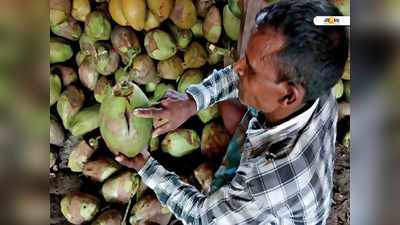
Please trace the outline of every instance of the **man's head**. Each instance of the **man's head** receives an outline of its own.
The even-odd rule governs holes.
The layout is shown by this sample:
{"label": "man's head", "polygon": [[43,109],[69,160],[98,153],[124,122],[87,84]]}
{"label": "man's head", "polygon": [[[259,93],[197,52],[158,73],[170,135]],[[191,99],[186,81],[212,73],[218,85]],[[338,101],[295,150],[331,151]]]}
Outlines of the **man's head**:
{"label": "man's head", "polygon": [[256,32],[250,37],[245,56],[236,63],[234,67],[240,78],[239,97],[242,103],[261,110],[266,113],[272,113],[277,110],[289,115],[299,109],[305,103],[315,99],[328,92],[341,77],[348,56],[348,44],[345,27],[333,26],[315,26],[313,20],[315,16],[338,16],[342,15],[336,7],[326,1],[308,0],[283,0],[272,4],[260,11],[256,17]]}

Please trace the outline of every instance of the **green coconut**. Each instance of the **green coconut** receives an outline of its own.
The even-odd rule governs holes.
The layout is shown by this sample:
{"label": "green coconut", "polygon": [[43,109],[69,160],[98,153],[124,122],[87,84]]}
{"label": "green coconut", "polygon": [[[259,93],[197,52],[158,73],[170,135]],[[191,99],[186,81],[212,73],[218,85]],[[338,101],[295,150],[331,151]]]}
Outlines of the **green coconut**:
{"label": "green coconut", "polygon": [[147,0],[147,5],[151,12],[155,15],[161,19],[161,21],[162,21],[168,18],[172,10],[174,1],[172,0]]}
{"label": "green coconut", "polygon": [[242,14],[239,4],[239,0],[228,0],[228,6],[233,15],[234,15],[238,18],[241,18]]}
{"label": "green coconut", "polygon": [[[84,57],[91,55],[93,55],[92,56],[96,54],[96,50],[95,46],[96,40],[85,33],[83,33],[80,37],[79,42],[80,48],[80,52],[78,52],[78,54],[82,54],[82,56],[80,56],[80,60],[79,61],[82,62]],[[76,56],[78,67],[80,64],[79,62],[78,64],[78,56]]]}
{"label": "green coconut", "polygon": [[215,122],[212,122],[204,126],[202,133],[201,140],[201,150],[202,154],[211,160],[219,162],[218,161],[222,159],[225,154],[230,141],[230,136],[228,131],[221,125]]}
{"label": "green coconut", "polygon": [[351,89],[350,85],[350,81],[345,81],[343,82],[344,86],[344,95],[346,100],[349,101],[350,101]]}
{"label": "green coconut", "polygon": [[63,85],[66,86],[67,86],[74,82],[78,79],[78,77],[76,73],[72,67],[61,65],[54,65],[51,69],[51,73],[59,75],[61,77]]}
{"label": "green coconut", "polygon": [[106,202],[111,203],[127,204],[131,198],[136,192],[139,186],[140,182],[139,175],[130,171],[122,171],[117,174],[106,180],[102,187],[101,192]]}
{"label": "green coconut", "polygon": [[344,71],[342,75],[342,79],[345,80],[349,80],[351,79],[350,70],[350,57],[349,57],[346,62]]}
{"label": "green coconut", "polygon": [[58,75],[52,74],[51,73],[49,78],[50,84],[50,106],[51,106],[56,103],[61,94],[62,85],[61,80]]}
{"label": "green coconut", "polygon": [[95,160],[87,162],[84,167],[83,174],[87,177],[88,177],[92,180],[98,182],[103,182],[107,179],[113,174],[121,169],[122,167],[121,165],[110,158],[104,157],[100,157]]}
{"label": "green coconut", "polygon": [[66,129],[69,129],[70,125],[69,127],[70,122],[75,115],[80,109],[84,103],[85,97],[82,90],[74,85],[70,85],[65,89],[59,98],[57,102],[57,111],[62,120],[63,124]]}
{"label": "green coconut", "polygon": [[184,71],[182,64],[183,64],[182,59],[181,61],[180,57],[175,55],[175,56],[172,57],[166,60],[160,61],[157,66],[158,73],[160,74],[163,79],[172,80],[177,80],[179,77]]}
{"label": "green coconut", "polygon": [[221,48],[216,46],[212,44],[210,44],[207,49],[208,53],[208,58],[207,62],[211,65],[214,65],[218,63],[223,61],[224,56],[230,55],[232,53],[227,49]]}
{"label": "green coconut", "polygon": [[192,1],[193,0],[175,0],[175,3],[169,18],[180,28],[183,29],[190,29],[195,23],[197,19],[197,15],[195,6]]}
{"label": "green coconut", "polygon": [[96,65],[96,69],[100,74],[105,75],[109,75],[113,73],[118,69],[119,61],[120,59],[118,54],[114,49],[112,46],[107,43],[96,43],[95,47],[96,49],[96,54],[92,57],[94,57],[94,61]]}
{"label": "green coconut", "polygon": [[125,80],[123,80],[113,87],[113,93],[105,97],[102,102],[99,115],[100,130],[106,144],[111,151],[115,153],[121,153],[129,157],[134,157],[147,146],[150,140],[152,131],[152,119],[136,117],[133,113],[133,109],[146,107],[149,105],[147,97],[139,87],[133,83]]}
{"label": "green coconut", "polygon": [[94,96],[97,102],[101,103],[106,95],[108,95],[112,93],[112,84],[110,80],[103,76],[101,76],[98,80],[95,87],[94,92]]}
{"label": "green coconut", "polygon": [[80,192],[73,192],[75,193],[70,193],[63,197],[60,203],[61,211],[65,218],[71,223],[76,224],[80,224],[91,221],[95,216],[100,208],[100,200],[96,197],[92,195]]}
{"label": "green coconut", "polygon": [[49,0],[49,5],[50,13],[49,11],[50,21],[50,26],[55,26],[67,20],[67,19],[71,12],[71,1],[69,0]]}
{"label": "green coconut", "polygon": [[131,70],[130,69],[129,75],[136,83],[141,84],[146,84],[151,82],[157,84],[160,82],[160,78],[157,73],[155,65],[152,59],[146,54],[142,54],[140,55],[134,59]]}
{"label": "green coconut", "polygon": [[129,219],[130,224],[152,224],[167,225],[172,216],[172,214],[167,207],[163,207],[158,199],[154,195],[148,194],[141,197],[132,208],[131,215]]}
{"label": "green coconut", "polygon": [[84,22],[86,21],[87,17],[91,11],[90,1],[88,0],[73,0],[72,3],[72,9],[71,13],[72,17],[79,21]]}
{"label": "green coconut", "polygon": [[213,43],[217,43],[222,32],[222,27],[221,16],[219,11],[217,7],[213,6],[209,9],[202,26],[204,36],[209,42]]}
{"label": "green coconut", "polygon": [[241,20],[234,15],[229,8],[229,7],[227,4],[223,9],[223,26],[226,33],[229,38],[235,41],[236,41],[239,39],[240,35],[240,30]]}
{"label": "green coconut", "polygon": [[211,190],[212,181],[214,173],[215,172],[217,168],[216,165],[210,162],[205,162],[201,164],[192,172],[194,172],[194,176],[201,186],[202,192],[202,193],[206,194],[210,192]]}
{"label": "green coconut", "polygon": [[87,57],[86,57],[80,65],[78,70],[79,78],[82,84],[87,88],[92,91],[93,91],[96,85],[99,75],[97,71],[95,62],[94,61],[93,57],[89,56]]}
{"label": "green coconut", "polygon": [[64,130],[62,126],[56,119],[53,115],[51,115],[50,120],[50,144],[51,144],[62,147],[61,146],[63,145],[65,138]]}
{"label": "green coconut", "polygon": [[70,124],[70,128],[69,129],[74,136],[81,136],[99,127],[98,117],[100,106],[100,104],[95,104],[95,105],[88,107],[84,108],[77,113],[73,118]]}
{"label": "green coconut", "polygon": [[200,147],[200,139],[196,132],[194,130],[186,129],[177,129],[173,131],[168,133],[164,139],[161,144],[161,147],[163,151],[169,153],[171,156],[176,157],[181,157],[191,153]]}
{"label": "green coconut", "polygon": [[82,35],[82,30],[80,26],[77,21],[72,18],[73,17],[67,17],[69,18],[65,21],[57,25],[51,27],[52,32],[56,35],[73,41],[79,40],[81,33]]}
{"label": "green coconut", "polygon": [[151,31],[146,33],[144,41],[144,44],[147,52],[150,57],[157,60],[166,60],[176,54],[177,48],[173,40],[169,34],[164,31],[157,29]]}
{"label": "green coconut", "polygon": [[171,84],[159,83],[156,88],[155,87],[154,93],[151,99],[150,100],[150,104],[152,104],[156,102],[163,96],[165,92],[169,89],[175,90],[175,87]]}
{"label": "green coconut", "polygon": [[94,11],[89,14],[85,22],[85,33],[92,38],[96,40],[108,40],[110,39],[111,29],[111,25],[104,14],[102,12],[98,11]]}
{"label": "green coconut", "polygon": [[207,53],[204,47],[198,42],[194,41],[190,45],[186,50],[184,54],[184,61],[183,65],[184,69],[189,68],[199,68],[204,65],[206,64],[208,58]]}
{"label": "green coconut", "polygon": [[216,0],[196,0],[195,5],[196,5],[197,15],[204,18],[205,16],[206,18],[207,13],[212,6],[214,5],[215,1]]}
{"label": "green coconut", "polygon": [[70,59],[73,55],[73,51],[70,45],[65,43],[65,42],[60,39],[56,38],[52,38],[51,37],[49,46],[50,54],[50,63],[55,63],[64,62]]}
{"label": "green coconut", "polygon": [[145,31],[149,31],[160,26],[161,22],[159,17],[149,10],[146,13],[146,18],[144,28]]}
{"label": "green coconut", "polygon": [[332,3],[341,11],[344,16],[350,16],[350,2],[352,1],[348,0],[331,0]]}
{"label": "green coconut", "polygon": [[343,139],[343,144],[348,150],[350,147],[350,131],[346,132],[346,133]]}
{"label": "green coconut", "polygon": [[178,84],[178,89],[177,87],[178,92],[185,93],[186,88],[191,85],[201,83],[203,79],[203,75],[201,71],[202,70],[193,69],[185,72],[181,77]]}
{"label": "green coconut", "polygon": [[173,23],[172,22],[168,22],[167,25],[176,43],[176,45],[179,50],[183,50],[184,49],[188,46],[192,39],[193,35],[190,29],[182,29],[177,26]]}
{"label": "green coconut", "polygon": [[158,150],[159,146],[159,137],[153,137],[155,138],[151,138],[150,145],[150,151],[153,151],[151,152]]}
{"label": "green coconut", "polygon": [[335,92],[336,99],[340,99],[338,98],[342,97],[344,90],[344,88],[342,80],[339,80],[335,85],[333,88]]}
{"label": "green coconut", "polygon": [[111,34],[111,41],[114,48],[118,53],[121,57],[123,63],[129,67],[132,63],[134,58],[140,54],[141,52],[141,46],[138,38],[133,30],[131,29],[125,28],[127,27],[116,26],[113,30]]}
{"label": "green coconut", "polygon": [[195,24],[191,27],[191,30],[193,34],[196,38],[200,38],[204,36],[203,31],[203,23],[202,21],[198,19]]}
{"label": "green coconut", "polygon": [[219,116],[218,106],[219,105],[215,104],[209,107],[199,111],[197,114],[199,118],[204,124]]}
{"label": "green coconut", "polygon": [[123,215],[122,214],[119,210],[113,209],[109,209],[105,211],[100,215],[100,216],[93,221],[91,225],[121,225],[123,219]]}
{"label": "green coconut", "polygon": [[68,168],[69,168],[74,172],[82,172],[85,166],[89,159],[97,149],[92,147],[87,144],[85,140],[82,140],[75,145],[74,145],[70,154],[68,158]]}

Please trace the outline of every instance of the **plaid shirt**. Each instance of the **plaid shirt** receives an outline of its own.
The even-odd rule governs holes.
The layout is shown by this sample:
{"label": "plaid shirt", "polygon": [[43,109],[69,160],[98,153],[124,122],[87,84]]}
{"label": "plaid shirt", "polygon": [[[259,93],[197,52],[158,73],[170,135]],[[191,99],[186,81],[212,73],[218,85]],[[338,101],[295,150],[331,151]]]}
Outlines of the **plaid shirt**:
{"label": "plaid shirt", "polygon": [[[244,143],[239,144],[242,150],[239,166],[232,180],[217,190],[206,195],[199,192],[196,188],[181,181],[175,173],[168,171],[151,157],[139,172],[145,184],[154,190],[161,203],[166,206],[185,224],[225,224],[229,225],[238,224],[276,225],[281,224],[324,224],[329,214],[333,184],[334,149],[336,136],[337,104],[332,91],[318,99],[305,111],[283,123],[271,128],[265,127],[262,120],[264,114],[249,108],[233,136]],[[220,101],[237,97],[238,92],[236,87],[238,80],[237,74],[233,70],[231,65],[219,71],[215,71],[200,84],[190,86],[187,90],[195,99],[198,111]]]}

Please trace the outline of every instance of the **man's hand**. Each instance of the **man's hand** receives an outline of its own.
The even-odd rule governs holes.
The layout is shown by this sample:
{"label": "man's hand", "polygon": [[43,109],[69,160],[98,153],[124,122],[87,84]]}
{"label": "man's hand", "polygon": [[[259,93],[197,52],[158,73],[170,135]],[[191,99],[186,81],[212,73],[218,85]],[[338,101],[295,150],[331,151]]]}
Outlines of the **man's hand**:
{"label": "man's hand", "polygon": [[177,128],[197,112],[197,108],[196,103],[190,95],[186,93],[180,93],[176,91],[172,90],[167,90],[161,99],[159,103],[159,107],[136,109],[134,112],[135,115],[139,117],[158,119],[165,119],[169,121],[153,131],[153,137],[155,137]]}
{"label": "man's hand", "polygon": [[138,172],[145,164],[150,157],[150,153],[148,151],[146,147],[144,150],[143,150],[137,155],[135,157],[129,158],[121,154],[116,154],[115,160],[120,163],[120,164],[129,168],[133,168],[134,169]]}

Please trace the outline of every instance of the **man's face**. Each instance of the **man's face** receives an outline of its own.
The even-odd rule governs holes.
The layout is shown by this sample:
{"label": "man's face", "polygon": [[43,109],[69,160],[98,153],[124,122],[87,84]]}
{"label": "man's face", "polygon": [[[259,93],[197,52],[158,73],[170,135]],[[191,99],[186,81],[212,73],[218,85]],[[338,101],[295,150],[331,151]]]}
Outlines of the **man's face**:
{"label": "man's face", "polygon": [[275,60],[284,43],[283,35],[273,28],[266,28],[259,30],[250,37],[245,56],[238,61],[234,66],[234,70],[239,74],[239,100],[244,104],[260,110],[265,113],[269,113],[275,111],[279,107],[279,103],[285,95],[285,93],[281,86],[277,83],[278,77],[278,72]]}

